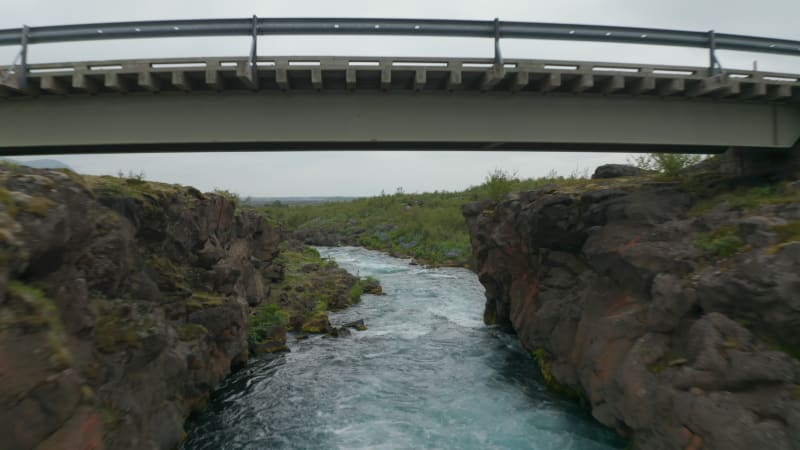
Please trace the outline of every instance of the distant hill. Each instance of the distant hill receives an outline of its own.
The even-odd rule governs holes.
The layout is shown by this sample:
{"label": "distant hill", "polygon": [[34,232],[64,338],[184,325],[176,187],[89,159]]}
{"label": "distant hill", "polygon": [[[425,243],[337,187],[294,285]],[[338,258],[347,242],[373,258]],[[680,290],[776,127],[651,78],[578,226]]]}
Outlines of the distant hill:
{"label": "distant hill", "polygon": [[332,196],[330,197],[251,197],[246,199],[246,203],[253,206],[272,205],[272,206],[289,205],[298,205],[321,204],[335,202],[347,202],[355,199],[358,197],[336,196]]}
{"label": "distant hill", "polygon": [[17,164],[40,169],[67,169],[72,170],[70,166],[67,165],[60,161],[53,159],[42,159],[27,161],[22,161],[10,158],[0,158],[2,160],[9,161]]}

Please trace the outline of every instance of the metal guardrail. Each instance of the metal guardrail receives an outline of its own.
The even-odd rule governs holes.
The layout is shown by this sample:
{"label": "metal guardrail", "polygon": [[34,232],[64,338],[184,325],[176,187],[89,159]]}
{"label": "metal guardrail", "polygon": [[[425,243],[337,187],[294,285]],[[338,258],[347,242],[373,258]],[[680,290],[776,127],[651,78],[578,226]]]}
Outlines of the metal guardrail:
{"label": "metal guardrail", "polygon": [[251,36],[253,40],[250,55],[251,66],[255,69],[256,49],[255,42],[258,35],[378,35],[494,38],[495,42],[495,64],[502,64],[499,42],[501,38],[522,39],[541,39],[658,45],[709,49],[710,59],[709,69],[711,74],[719,73],[722,69],[715,54],[716,49],[800,56],[800,41],[718,33],[629,27],[502,21],[496,19],[492,21],[411,19],[297,18],[260,18],[254,17],[243,19],[218,19],[103,23],[21,28],[0,30],[0,46],[21,45],[20,57],[19,82],[24,86],[27,69],[27,46],[31,44],[99,40],[145,38],[229,36]]}

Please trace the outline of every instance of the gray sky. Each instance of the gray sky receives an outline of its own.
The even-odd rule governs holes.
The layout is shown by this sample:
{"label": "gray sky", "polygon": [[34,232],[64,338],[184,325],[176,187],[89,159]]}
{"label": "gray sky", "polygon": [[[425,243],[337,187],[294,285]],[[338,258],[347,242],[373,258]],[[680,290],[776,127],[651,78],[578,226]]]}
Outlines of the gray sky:
{"label": "gray sky", "polygon": [[[405,0],[400,2],[345,0],[268,1],[260,0],[140,0],[128,2],[102,0],[0,0],[0,29],[74,23],[193,18],[264,17],[392,17],[516,20],[686,29],[800,39],[800,0],[581,0],[538,1],[530,0],[437,0]],[[471,152],[276,152],[260,153],[69,156],[57,157],[80,172],[92,174],[116,174],[119,170],[145,173],[147,179],[193,185],[201,189],[225,188],[246,195],[280,196],[299,195],[372,195],[402,187],[408,192],[462,188],[482,182],[488,171],[497,168],[513,171],[524,177],[543,176],[553,169],[564,175],[588,169],[607,162],[624,162],[629,155],[619,154]],[[260,56],[295,55],[478,57],[492,57],[492,40],[445,38],[366,37],[268,37],[259,38]],[[31,63],[138,58],[246,55],[249,50],[248,38],[186,38],[35,45],[28,50]],[[503,40],[502,47],[505,58],[523,58],[669,64],[703,66],[709,62],[706,51],[652,46],[511,40]],[[721,51],[718,55],[724,67],[746,69],[757,59],[760,70],[800,74],[800,58]],[[6,47],[0,48],[0,65],[12,61],[18,49]]]}

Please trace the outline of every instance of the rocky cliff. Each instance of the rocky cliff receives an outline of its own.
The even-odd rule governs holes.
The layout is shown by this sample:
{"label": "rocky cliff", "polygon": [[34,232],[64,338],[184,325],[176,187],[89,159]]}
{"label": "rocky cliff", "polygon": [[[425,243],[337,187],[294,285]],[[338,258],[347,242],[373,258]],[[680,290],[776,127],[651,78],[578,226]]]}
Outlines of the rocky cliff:
{"label": "rocky cliff", "polygon": [[593,180],[577,185],[546,188],[512,196],[500,203],[484,202],[467,205],[464,209],[470,231],[477,272],[486,290],[485,322],[512,325],[522,343],[538,360],[544,380],[556,390],[587,402],[595,419],[631,438],[636,449],[800,449],[800,240],[800,186],[798,182],[722,177],[706,173],[681,182],[662,182],[650,177]]}
{"label": "rocky cliff", "polygon": [[278,252],[279,233],[263,216],[237,211],[235,202],[226,196],[203,194],[195,189],[112,177],[82,178],[68,171],[40,170],[4,165],[0,169],[0,417],[0,442],[3,449],[172,449],[182,441],[184,418],[193,410],[202,407],[212,388],[235,367],[248,359],[248,309],[268,297],[271,281],[280,278],[281,270],[272,263]]}

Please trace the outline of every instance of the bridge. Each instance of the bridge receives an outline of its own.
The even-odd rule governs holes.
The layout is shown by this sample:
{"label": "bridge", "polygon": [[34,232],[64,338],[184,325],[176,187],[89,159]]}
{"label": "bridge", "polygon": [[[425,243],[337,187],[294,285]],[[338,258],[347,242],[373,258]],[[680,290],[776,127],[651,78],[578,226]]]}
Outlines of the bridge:
{"label": "bridge", "polygon": [[[20,45],[20,56],[14,65],[0,68],[0,151],[1,155],[155,151],[390,149],[656,151],[718,153],[730,148],[789,149],[800,141],[800,75],[723,69],[716,56],[717,48],[800,56],[800,42],[704,32],[582,25],[510,22],[389,19],[253,19],[138,22],[78,25],[0,30],[0,45]],[[324,34],[456,36],[495,39],[495,53],[492,58],[268,57],[257,54],[257,36],[275,34]],[[28,65],[28,45],[80,40],[243,35],[253,37],[249,55],[241,57],[102,61]],[[709,67],[638,65],[600,62],[503,59],[499,40],[506,38],[571,40],[706,48],[709,52]]]}

